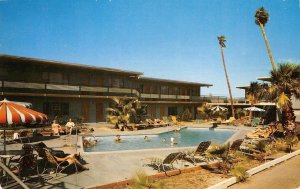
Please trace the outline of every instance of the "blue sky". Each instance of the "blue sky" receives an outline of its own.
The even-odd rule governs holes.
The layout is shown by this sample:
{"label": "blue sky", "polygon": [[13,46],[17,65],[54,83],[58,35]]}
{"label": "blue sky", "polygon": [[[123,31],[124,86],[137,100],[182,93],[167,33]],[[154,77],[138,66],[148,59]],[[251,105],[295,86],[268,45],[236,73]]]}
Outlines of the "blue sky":
{"label": "blue sky", "polygon": [[292,61],[300,64],[300,0],[157,0],[20,0],[0,0],[0,54],[6,54],[29,57],[116,68],[144,72],[144,76],[214,84],[213,87],[203,89],[202,94],[224,95],[228,96],[225,78],[217,36],[222,34],[226,36],[227,44],[225,51],[225,59],[234,98],[244,96],[243,90],[234,87],[248,84],[259,76],[264,76],[268,75],[271,65],[260,29],[254,22],[254,14],[256,9],[263,6],[267,9],[270,15],[270,19],[265,28],[270,45],[276,62]]}

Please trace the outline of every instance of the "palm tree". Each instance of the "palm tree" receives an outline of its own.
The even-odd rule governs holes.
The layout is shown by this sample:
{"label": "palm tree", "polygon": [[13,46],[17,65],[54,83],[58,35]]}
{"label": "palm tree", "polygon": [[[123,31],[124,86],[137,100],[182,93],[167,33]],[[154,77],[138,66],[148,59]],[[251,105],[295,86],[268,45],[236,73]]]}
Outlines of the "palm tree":
{"label": "palm tree", "polygon": [[225,43],[226,41],[225,36],[221,35],[217,37],[219,41],[219,43],[221,50],[222,60],[225,74],[228,88],[230,97],[231,108],[232,112],[232,116],[234,117],[234,110],[233,101],[230,85],[227,72],[226,67],[224,55],[223,48],[227,47],[226,46]]}
{"label": "palm tree", "polygon": [[263,8],[265,7],[260,7],[262,8],[257,9],[255,15],[255,22],[260,28],[262,32],[266,45],[270,60],[272,65],[272,69],[275,70],[276,70],[276,68],[273,57],[268,41],[266,35],[264,28],[265,24],[268,22],[269,16],[268,12]]}
{"label": "palm tree", "polygon": [[139,122],[146,113],[145,106],[142,106],[140,102],[136,99],[132,99],[127,97],[122,97],[124,98],[112,98],[113,103],[112,103],[110,107],[105,110],[108,111],[109,115],[107,117],[108,121],[109,121],[114,124],[115,124],[116,128],[118,128],[118,124],[121,123],[136,122],[134,123]]}
{"label": "palm tree", "polygon": [[[263,86],[257,82],[252,82],[251,81],[250,86],[246,91],[246,97],[250,102],[252,108],[256,103],[257,103],[260,98],[262,94],[263,90],[261,90],[261,86]],[[250,115],[249,116],[251,120],[252,117],[252,111],[250,111]]]}
{"label": "palm tree", "polygon": [[268,92],[266,97],[267,97],[271,100],[275,101],[278,105],[282,116],[281,120],[282,124],[287,131],[293,132],[295,129],[295,118],[292,105],[292,97],[293,95],[296,99],[300,99],[300,64],[285,63],[279,64],[278,70],[272,70],[270,74],[270,80],[271,84],[268,88]]}

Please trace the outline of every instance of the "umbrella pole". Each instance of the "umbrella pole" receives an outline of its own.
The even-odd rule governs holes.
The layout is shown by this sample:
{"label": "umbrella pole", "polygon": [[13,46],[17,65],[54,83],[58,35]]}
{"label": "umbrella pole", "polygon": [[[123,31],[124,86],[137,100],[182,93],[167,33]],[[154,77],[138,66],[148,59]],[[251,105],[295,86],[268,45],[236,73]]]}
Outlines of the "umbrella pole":
{"label": "umbrella pole", "polygon": [[5,125],[4,127],[4,144],[3,142],[4,148],[4,152],[6,155],[6,134]]}

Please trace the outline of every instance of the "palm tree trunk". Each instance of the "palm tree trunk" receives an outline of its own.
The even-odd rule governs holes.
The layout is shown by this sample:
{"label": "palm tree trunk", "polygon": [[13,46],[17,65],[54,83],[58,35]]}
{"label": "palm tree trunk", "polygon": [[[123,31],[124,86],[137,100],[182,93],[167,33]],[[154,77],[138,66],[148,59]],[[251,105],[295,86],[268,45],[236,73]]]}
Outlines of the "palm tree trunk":
{"label": "palm tree trunk", "polygon": [[292,106],[291,106],[287,108],[282,111],[282,124],[285,129],[286,129],[287,133],[294,133],[295,129],[296,129],[295,122],[295,118]]}
{"label": "palm tree trunk", "polygon": [[233,118],[235,116],[234,113],[233,99],[232,96],[231,89],[228,77],[226,68],[224,55],[223,48],[224,47],[220,46],[221,50],[222,60],[225,74],[228,88],[230,97],[230,100],[232,113]]}
{"label": "palm tree trunk", "polygon": [[273,71],[277,70],[276,69],[276,68],[273,57],[268,41],[266,35],[264,28],[264,27],[260,22],[259,25],[261,29],[266,45],[269,56],[272,66]]}

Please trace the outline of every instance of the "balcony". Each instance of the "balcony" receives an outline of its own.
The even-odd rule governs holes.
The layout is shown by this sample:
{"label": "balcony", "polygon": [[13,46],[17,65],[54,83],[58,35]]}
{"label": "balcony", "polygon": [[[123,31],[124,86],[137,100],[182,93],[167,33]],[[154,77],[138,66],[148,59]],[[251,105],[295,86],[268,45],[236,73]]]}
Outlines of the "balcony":
{"label": "balcony", "polygon": [[68,96],[72,95],[76,96],[85,96],[83,95],[90,96],[123,96],[138,97],[139,93],[137,90],[128,88],[117,88],[105,87],[93,86],[73,85],[57,84],[25,82],[5,81],[1,81],[1,91],[2,95],[9,94],[11,95],[16,94],[20,94],[34,96],[34,95],[39,96],[48,96],[55,95]]}
{"label": "balcony", "polygon": [[200,96],[178,95],[159,94],[145,93],[141,93],[135,89],[127,88],[105,87],[94,86],[78,85],[57,84],[53,83],[39,83],[19,81],[1,81],[0,86],[0,91],[2,95],[13,95],[36,96],[44,96],[67,97],[76,97],[99,98],[105,98],[113,96],[119,96],[136,97],[142,100],[147,101],[167,101],[190,102],[209,102],[212,97]]}

